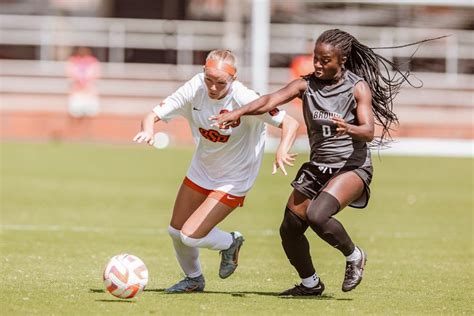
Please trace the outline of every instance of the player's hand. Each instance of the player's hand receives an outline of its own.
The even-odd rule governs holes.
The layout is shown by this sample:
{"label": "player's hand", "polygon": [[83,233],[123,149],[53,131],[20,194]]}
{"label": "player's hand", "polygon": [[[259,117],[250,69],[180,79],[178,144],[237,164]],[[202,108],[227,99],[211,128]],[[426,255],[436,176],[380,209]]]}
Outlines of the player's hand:
{"label": "player's hand", "polygon": [[215,122],[210,125],[216,127],[220,129],[224,129],[230,126],[240,118],[240,115],[234,111],[230,111],[232,112],[227,112],[216,115],[209,117],[209,121],[210,120]]}
{"label": "player's hand", "polygon": [[147,132],[143,131],[140,131],[133,139],[133,141],[139,143],[145,142],[149,144],[149,145],[153,145],[154,141],[154,136]]}
{"label": "player's hand", "polygon": [[337,117],[333,117],[332,120],[337,126],[336,131],[337,131],[336,138],[345,134],[349,134],[350,130],[350,124],[347,123],[343,118]]}
{"label": "player's hand", "polygon": [[292,166],[294,166],[294,162],[298,154],[296,153],[289,153],[287,152],[281,153],[277,151],[277,152],[274,163],[273,164],[273,170],[272,174],[276,174],[277,170],[280,169],[283,174],[287,176],[287,172],[285,168],[285,165]]}

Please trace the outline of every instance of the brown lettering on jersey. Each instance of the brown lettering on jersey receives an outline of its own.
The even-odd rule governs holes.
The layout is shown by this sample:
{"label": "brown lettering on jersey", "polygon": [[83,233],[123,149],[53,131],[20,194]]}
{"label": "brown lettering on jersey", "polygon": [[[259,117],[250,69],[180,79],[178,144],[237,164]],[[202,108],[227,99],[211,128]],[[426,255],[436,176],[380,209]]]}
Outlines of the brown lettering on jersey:
{"label": "brown lettering on jersey", "polygon": [[313,113],[313,120],[321,119],[324,120],[330,120],[334,117],[337,117],[342,118],[342,115],[338,113],[334,112],[328,112],[316,110]]}
{"label": "brown lettering on jersey", "polygon": [[225,143],[229,140],[230,136],[231,135],[223,135],[221,134],[217,131],[212,129],[208,130],[201,128],[199,128],[199,131],[203,137],[207,139],[212,142],[218,142]]}

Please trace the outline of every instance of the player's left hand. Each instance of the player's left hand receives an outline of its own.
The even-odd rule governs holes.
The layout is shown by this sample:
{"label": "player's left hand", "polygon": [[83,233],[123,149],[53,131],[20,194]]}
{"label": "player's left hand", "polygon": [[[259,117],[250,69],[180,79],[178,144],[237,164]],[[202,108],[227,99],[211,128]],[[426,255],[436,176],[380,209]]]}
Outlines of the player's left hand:
{"label": "player's left hand", "polygon": [[277,151],[277,152],[274,163],[273,164],[273,170],[272,174],[276,173],[279,168],[285,176],[286,174],[287,176],[287,172],[285,168],[285,165],[292,166],[294,166],[294,162],[298,154],[296,153],[292,153],[284,152],[286,153],[281,153]]}
{"label": "player's left hand", "polygon": [[343,118],[337,117],[333,117],[332,120],[337,126],[336,131],[337,131],[336,138],[345,134],[349,134],[350,130],[350,124],[347,123]]}

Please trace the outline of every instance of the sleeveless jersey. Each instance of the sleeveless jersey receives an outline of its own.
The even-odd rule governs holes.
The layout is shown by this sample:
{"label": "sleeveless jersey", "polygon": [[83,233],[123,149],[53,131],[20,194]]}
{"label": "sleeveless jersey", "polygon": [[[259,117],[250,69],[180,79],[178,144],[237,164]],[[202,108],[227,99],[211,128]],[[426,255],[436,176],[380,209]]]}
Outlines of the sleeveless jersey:
{"label": "sleeveless jersey", "polygon": [[356,110],[357,104],[354,95],[354,88],[356,84],[363,79],[348,70],[346,70],[340,83],[330,86],[324,85],[312,74],[303,78],[307,81],[308,86],[306,90],[302,95],[303,105],[303,113],[306,125],[311,149],[310,158],[311,162],[315,164],[337,168],[347,167],[352,168],[371,166],[371,158],[369,149],[365,141],[357,140],[346,134],[336,138],[336,131],[337,125],[332,122],[331,118],[336,117],[340,117],[350,124],[357,125]]}

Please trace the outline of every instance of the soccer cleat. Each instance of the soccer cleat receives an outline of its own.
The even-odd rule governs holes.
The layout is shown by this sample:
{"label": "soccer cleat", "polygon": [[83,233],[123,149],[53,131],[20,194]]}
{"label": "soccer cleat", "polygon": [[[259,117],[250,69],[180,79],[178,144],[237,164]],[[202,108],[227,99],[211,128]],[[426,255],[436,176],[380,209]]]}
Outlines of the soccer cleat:
{"label": "soccer cleat", "polygon": [[295,287],[289,289],[279,294],[281,296],[321,296],[325,288],[324,284],[320,280],[318,284],[315,287],[311,288],[305,287],[303,284],[295,285]]}
{"label": "soccer cleat", "polygon": [[165,289],[164,292],[167,293],[182,293],[197,292],[201,292],[204,290],[205,284],[205,280],[202,274],[199,276],[194,278],[186,277],[185,278],[169,288]]}
{"label": "soccer cleat", "polygon": [[358,247],[361,253],[361,257],[359,260],[351,261],[346,261],[346,267],[344,280],[342,286],[342,292],[346,292],[350,291],[359,285],[362,279],[364,269],[367,259],[367,255],[362,249]]}
{"label": "soccer cleat", "polygon": [[224,279],[230,276],[234,272],[238,265],[238,261],[239,251],[245,239],[244,238],[241,233],[237,232],[231,232],[233,240],[232,244],[228,249],[220,251],[221,257],[221,261],[220,265],[219,274],[220,278]]}

